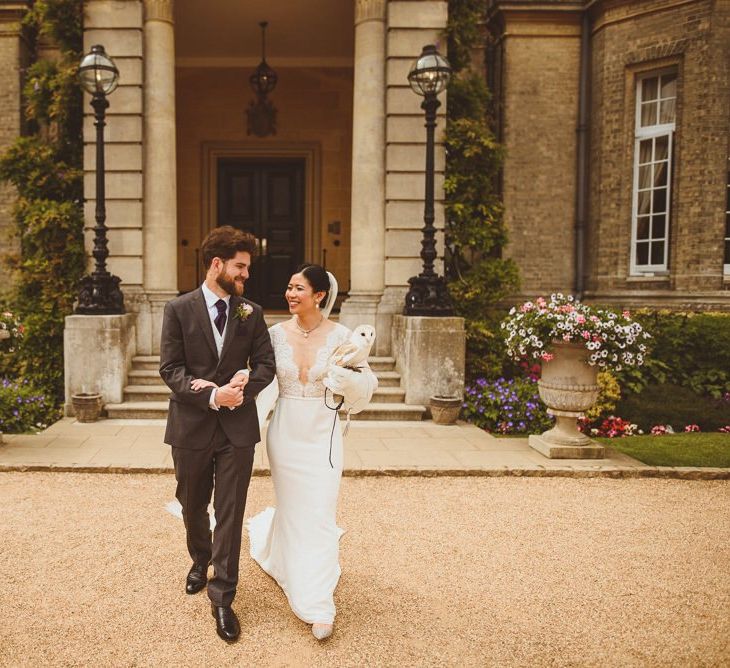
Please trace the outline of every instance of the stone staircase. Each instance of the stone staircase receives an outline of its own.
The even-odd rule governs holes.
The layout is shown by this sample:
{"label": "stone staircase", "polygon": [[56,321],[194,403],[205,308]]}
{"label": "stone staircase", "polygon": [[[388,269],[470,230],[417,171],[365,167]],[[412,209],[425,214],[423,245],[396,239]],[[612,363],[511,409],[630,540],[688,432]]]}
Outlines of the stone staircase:
{"label": "stone staircase", "polygon": [[[158,374],[160,356],[138,356],[133,359],[132,367],[128,375],[128,384],[124,389],[124,402],[119,404],[106,404],[105,409],[109,418],[124,419],[163,419],[167,417],[169,390]],[[352,416],[352,419],[365,420],[398,420],[417,421],[425,418],[426,410],[424,406],[411,406],[404,403],[405,391],[400,387],[401,376],[395,369],[395,360],[391,357],[371,357],[368,362],[378,379],[379,386],[370,403],[361,413]]]}

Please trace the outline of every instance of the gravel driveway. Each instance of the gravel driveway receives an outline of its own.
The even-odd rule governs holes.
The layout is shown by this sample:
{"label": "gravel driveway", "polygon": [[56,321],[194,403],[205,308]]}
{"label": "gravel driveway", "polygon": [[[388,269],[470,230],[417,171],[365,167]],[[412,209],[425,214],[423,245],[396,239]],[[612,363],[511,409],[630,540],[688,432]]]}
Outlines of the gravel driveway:
{"label": "gravel driveway", "polygon": [[[335,596],[338,610],[334,637],[320,645],[290,611],[279,588],[248,557],[245,539],[236,608],[243,628],[240,642],[229,647],[217,637],[205,595],[185,596],[182,582],[189,566],[182,523],[163,510],[174,491],[173,476],[54,473],[0,473],[0,666],[359,666],[363,665],[596,666],[730,666],[730,481],[479,478],[344,478],[338,523],[347,530],[341,542],[342,578]],[[274,502],[270,478],[254,478],[250,488],[247,516]]]}

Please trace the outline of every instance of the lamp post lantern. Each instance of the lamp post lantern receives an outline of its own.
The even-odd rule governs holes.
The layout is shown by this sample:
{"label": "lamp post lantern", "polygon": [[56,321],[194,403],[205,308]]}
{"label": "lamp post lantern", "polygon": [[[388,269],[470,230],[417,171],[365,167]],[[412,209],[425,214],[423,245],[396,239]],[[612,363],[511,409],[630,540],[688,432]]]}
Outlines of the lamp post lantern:
{"label": "lamp post lantern", "polygon": [[78,75],[81,85],[92,97],[91,104],[95,113],[96,141],[96,201],[93,256],[95,260],[95,269],[91,274],[82,278],[75,313],[85,315],[102,315],[121,314],[125,312],[123,295],[119,285],[121,278],[110,274],[106,268],[106,260],[108,256],[105,198],[105,175],[104,142],[105,113],[110,104],[105,97],[116,89],[120,73],[113,61],[106,53],[102,45],[94,45],[79,66]]}
{"label": "lamp post lantern", "polygon": [[436,113],[441,104],[437,96],[446,88],[452,72],[448,61],[440,55],[434,45],[426,45],[412,67],[408,75],[409,84],[416,93],[424,97],[421,107],[425,111],[426,144],[424,223],[422,230],[423,237],[421,242],[422,248],[420,255],[423,261],[423,269],[419,275],[410,278],[408,282],[410,287],[406,295],[404,315],[421,316],[453,316],[453,308],[444,277],[438,276],[434,270],[434,261],[437,256],[435,245],[434,208],[434,138],[436,122]]}

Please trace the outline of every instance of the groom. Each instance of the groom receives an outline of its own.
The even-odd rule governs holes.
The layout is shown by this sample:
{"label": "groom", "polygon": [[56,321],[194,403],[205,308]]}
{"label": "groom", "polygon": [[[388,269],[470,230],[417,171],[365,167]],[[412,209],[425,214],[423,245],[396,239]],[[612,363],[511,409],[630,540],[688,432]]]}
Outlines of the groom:
{"label": "groom", "polygon": [[[254,397],[273,380],[275,372],[274,355],[261,307],[241,298],[256,246],[254,236],[229,226],[215,228],[204,240],[201,250],[207,273],[202,287],[166,303],[162,327],[160,375],[171,390],[165,442],[171,446],[177,484],[176,496],[182,506],[188,550],[193,562],[186,580],[186,593],[195,594],[207,586],[218,635],[228,642],[236,642],[240,633],[240,625],[231,607],[237,587],[243,515],[253,463],[255,445],[261,439]],[[215,531],[211,534],[207,508],[214,488]],[[208,565],[212,563],[215,575],[207,582]]]}

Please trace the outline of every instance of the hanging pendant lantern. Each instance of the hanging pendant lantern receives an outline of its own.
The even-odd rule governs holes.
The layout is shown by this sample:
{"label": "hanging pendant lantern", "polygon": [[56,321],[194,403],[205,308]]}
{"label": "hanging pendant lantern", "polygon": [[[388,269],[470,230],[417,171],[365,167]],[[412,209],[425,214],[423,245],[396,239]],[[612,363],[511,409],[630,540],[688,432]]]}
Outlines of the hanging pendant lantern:
{"label": "hanging pendant lantern", "polygon": [[253,134],[260,137],[264,137],[276,133],[276,115],[277,111],[271,102],[267,99],[267,95],[275,89],[278,79],[277,73],[266,63],[266,55],[265,32],[269,22],[263,21],[259,23],[262,34],[262,60],[254,72],[249,78],[249,82],[253,91],[256,95],[256,100],[252,100],[247,111],[248,123],[248,134]]}

